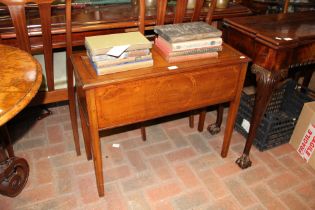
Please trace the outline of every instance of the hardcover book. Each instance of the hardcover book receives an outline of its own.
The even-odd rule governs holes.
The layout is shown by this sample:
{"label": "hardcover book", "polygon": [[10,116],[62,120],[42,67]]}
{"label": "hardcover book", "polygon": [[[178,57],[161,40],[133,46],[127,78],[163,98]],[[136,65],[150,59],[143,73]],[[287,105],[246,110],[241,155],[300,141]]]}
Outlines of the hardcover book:
{"label": "hardcover book", "polygon": [[162,44],[160,43],[162,42],[156,42],[155,45],[158,48],[166,55],[171,56],[180,56],[185,55],[198,54],[210,52],[215,52],[222,51],[222,45],[218,46],[212,46],[199,48],[195,48],[186,50],[178,51],[172,51],[166,46]]}
{"label": "hardcover book", "polygon": [[160,46],[164,46],[162,47],[169,50],[167,51],[180,51],[198,48],[211,47],[217,47],[222,45],[222,41],[223,42],[221,37],[208,38],[204,39],[196,40],[185,41],[181,42],[171,43],[167,41],[161,37],[158,37],[154,42]]}
{"label": "hardcover book", "polygon": [[102,61],[113,60],[123,59],[129,57],[143,56],[151,54],[150,53],[150,49],[141,49],[139,50],[134,50],[125,52],[121,54],[121,56],[117,57],[119,58],[105,54],[92,56],[90,52],[87,49],[87,54],[90,59],[94,62]]}
{"label": "hardcover book", "polygon": [[139,32],[130,32],[126,33],[119,33],[115,34],[103,35],[87,37],[85,39],[85,46],[86,48],[92,56],[98,55],[105,54],[110,50],[115,47],[124,46],[128,46],[127,50],[125,51],[129,51],[141,49],[147,49],[152,47],[151,43],[144,35]]}
{"label": "hardcover book", "polygon": [[195,60],[209,58],[217,58],[218,56],[218,52],[207,52],[192,54],[181,55],[175,56],[171,56],[168,54],[167,54],[160,49],[155,45],[154,46],[155,49],[167,62],[172,63],[177,62],[181,62]]}
{"label": "hardcover book", "polygon": [[214,37],[220,37],[222,34],[222,32],[216,28],[204,22],[189,22],[187,23],[174,24],[155,26],[154,28],[154,32],[169,42],[180,42],[184,41],[202,39]]}
{"label": "hardcover book", "polygon": [[[94,66],[93,70],[94,69],[97,75],[103,75],[108,74],[121,72],[131,70],[148,67],[153,66],[153,59],[149,59],[149,60],[138,61],[126,63],[118,65],[111,66],[99,67],[99,68]],[[88,62],[89,60],[90,59],[86,59],[85,62]]]}
{"label": "hardcover book", "polygon": [[119,65],[127,63],[142,61],[147,60],[152,60],[152,55],[150,54],[148,55],[132,57],[128,57],[121,59],[109,60],[105,60],[101,61],[93,62],[95,67],[97,68],[113,66],[114,65]]}

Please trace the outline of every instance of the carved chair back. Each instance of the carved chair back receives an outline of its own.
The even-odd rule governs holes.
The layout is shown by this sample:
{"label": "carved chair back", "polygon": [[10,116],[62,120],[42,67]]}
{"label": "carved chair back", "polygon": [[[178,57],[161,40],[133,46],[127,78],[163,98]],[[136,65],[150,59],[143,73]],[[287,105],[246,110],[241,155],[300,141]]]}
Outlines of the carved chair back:
{"label": "carved chair back", "polygon": [[285,0],[284,2],[283,9],[283,13],[287,13],[288,12],[288,8],[289,6],[290,0]]}
{"label": "carved chair back", "polygon": [[38,5],[39,12],[40,18],[41,30],[42,42],[45,65],[46,76],[48,91],[52,91],[55,89],[54,84],[53,61],[52,45],[51,30],[51,5],[54,0],[0,0],[0,2],[7,6],[10,14],[16,35],[17,47],[28,52],[28,53],[32,53],[32,48],[29,36],[30,31],[27,26],[26,9],[28,3],[34,3]]}
{"label": "carved chair back", "polygon": [[[46,80],[48,91],[55,91],[54,80],[53,51],[52,40],[52,36],[51,15],[52,3],[56,0],[0,0],[0,4],[1,3],[7,6],[10,14],[15,32],[16,38],[16,45],[21,49],[31,54],[34,51],[38,51],[38,46],[32,46],[30,39],[30,35],[31,37],[33,32],[28,28],[27,11],[28,6],[29,3],[36,4],[38,8],[40,19],[41,33],[38,34],[41,36],[42,42],[42,46],[44,57]],[[80,147],[78,137],[78,131],[74,129],[73,132],[75,146],[77,154],[80,155]],[[70,112],[71,118],[77,117],[75,112],[70,107]],[[49,99],[50,102],[60,101],[60,99],[52,97],[52,99]],[[71,76],[69,80],[74,80]],[[34,35],[38,36],[37,31]],[[77,126],[72,124],[72,126],[78,127]],[[66,75],[69,75],[68,71]],[[50,114],[50,111],[47,113]]]}
{"label": "carved chair back", "polygon": [[[217,0],[213,0],[211,1],[211,5],[209,8],[207,13],[206,18],[201,19],[201,15],[203,7],[205,1],[203,0],[196,0],[195,3],[193,10],[192,17],[191,15],[190,21],[198,21],[202,20],[208,23],[209,24],[211,24],[214,11],[216,4]],[[187,9],[188,5],[188,0],[176,0],[176,5],[173,23],[179,23],[184,22]],[[162,25],[166,23],[167,1],[168,0],[161,0],[157,1],[157,16],[156,25]]]}

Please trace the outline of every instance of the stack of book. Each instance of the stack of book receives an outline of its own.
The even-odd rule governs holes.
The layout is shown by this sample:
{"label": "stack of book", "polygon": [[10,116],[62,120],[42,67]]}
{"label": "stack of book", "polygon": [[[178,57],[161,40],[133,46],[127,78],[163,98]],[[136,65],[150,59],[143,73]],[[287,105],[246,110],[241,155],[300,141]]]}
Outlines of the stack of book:
{"label": "stack of book", "polygon": [[148,67],[153,65],[152,55],[150,51],[152,45],[150,41],[143,35],[139,32],[131,32],[127,33],[122,33],[106,35],[94,36],[85,38],[85,45],[87,52],[88,57],[93,65],[97,75],[100,75],[113,73],[135,69],[141,68]]}
{"label": "stack of book", "polygon": [[222,32],[216,28],[204,22],[191,22],[187,23],[175,24],[156,26],[154,27],[154,31],[158,36],[155,41],[155,48],[164,59],[169,62],[177,62],[193,60],[205,58],[209,58],[218,57],[218,51],[222,51]]}

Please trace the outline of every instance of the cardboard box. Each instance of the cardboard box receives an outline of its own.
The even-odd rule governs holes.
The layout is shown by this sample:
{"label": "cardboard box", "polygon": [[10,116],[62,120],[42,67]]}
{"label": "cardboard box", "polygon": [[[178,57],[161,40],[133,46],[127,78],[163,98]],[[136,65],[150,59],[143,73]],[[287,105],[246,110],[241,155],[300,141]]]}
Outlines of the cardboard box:
{"label": "cardboard box", "polygon": [[304,104],[303,108],[290,140],[290,144],[296,149],[299,155],[315,169],[315,151],[314,153],[315,147],[315,102],[309,102]]}

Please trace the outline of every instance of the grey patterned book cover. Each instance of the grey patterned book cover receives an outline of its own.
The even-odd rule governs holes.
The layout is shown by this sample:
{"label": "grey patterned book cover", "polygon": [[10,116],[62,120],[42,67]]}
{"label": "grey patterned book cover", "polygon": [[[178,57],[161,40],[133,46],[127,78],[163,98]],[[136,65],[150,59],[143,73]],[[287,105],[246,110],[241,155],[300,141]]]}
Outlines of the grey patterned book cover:
{"label": "grey patterned book cover", "polygon": [[156,26],[154,28],[154,32],[165,39],[166,40],[170,42],[180,42],[184,41],[202,39],[214,37],[219,37],[222,35],[222,31],[221,31],[214,27],[204,22],[187,22],[189,23],[172,24]]}

